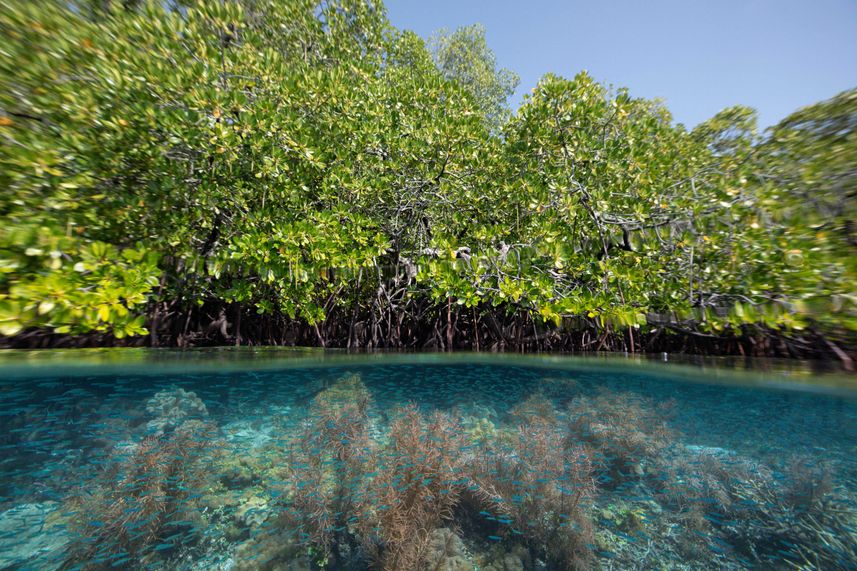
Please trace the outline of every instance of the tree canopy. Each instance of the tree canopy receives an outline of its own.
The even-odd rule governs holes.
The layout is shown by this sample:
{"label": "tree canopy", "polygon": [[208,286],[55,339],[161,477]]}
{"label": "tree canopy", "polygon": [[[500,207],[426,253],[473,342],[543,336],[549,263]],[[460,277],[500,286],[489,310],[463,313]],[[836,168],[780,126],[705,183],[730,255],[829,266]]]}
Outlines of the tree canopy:
{"label": "tree canopy", "polygon": [[857,326],[855,195],[857,152],[857,95],[853,90],[799,111],[760,135],[751,108],[731,107],[690,131],[675,123],[664,105],[601,85],[584,72],[571,79],[547,74],[513,113],[506,105],[518,77],[498,68],[478,26],[438,35],[430,47],[413,33],[394,30],[378,0],[291,0],[88,2],[5,0],[0,19],[5,44],[0,50],[0,212],[0,333],[10,339],[45,330],[63,334],[105,333],[119,338],[158,333],[170,343],[191,342],[219,322],[222,339],[289,342],[271,331],[291,328],[321,344],[384,346],[508,346],[574,333],[581,348],[644,348],[641,338],[667,332],[701,337],[776,337],[795,344],[806,331],[821,335],[833,346],[852,343]]}
{"label": "tree canopy", "polygon": [[446,30],[440,30],[430,39],[430,46],[436,65],[443,76],[463,87],[475,100],[490,127],[496,130],[511,116],[508,101],[520,82],[518,75],[509,69],[497,67],[495,55],[488,46],[484,27],[479,24],[459,28],[451,33]]}

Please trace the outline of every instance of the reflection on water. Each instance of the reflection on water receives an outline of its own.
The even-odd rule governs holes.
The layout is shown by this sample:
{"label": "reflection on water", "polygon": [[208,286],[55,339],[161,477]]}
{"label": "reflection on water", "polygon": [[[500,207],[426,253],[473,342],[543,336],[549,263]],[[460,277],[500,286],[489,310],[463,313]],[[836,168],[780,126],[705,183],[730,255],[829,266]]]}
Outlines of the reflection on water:
{"label": "reflection on water", "polygon": [[708,368],[689,383],[674,378],[672,369],[602,366],[594,362],[492,359],[403,356],[323,361],[313,352],[284,364],[271,358],[262,369],[241,365],[152,369],[143,367],[75,369],[62,360],[41,368],[0,370],[0,569],[415,569],[438,570],[789,568],[852,569],[857,565],[857,394],[841,388],[828,392],[784,390],[771,377],[766,385],[707,384]]}

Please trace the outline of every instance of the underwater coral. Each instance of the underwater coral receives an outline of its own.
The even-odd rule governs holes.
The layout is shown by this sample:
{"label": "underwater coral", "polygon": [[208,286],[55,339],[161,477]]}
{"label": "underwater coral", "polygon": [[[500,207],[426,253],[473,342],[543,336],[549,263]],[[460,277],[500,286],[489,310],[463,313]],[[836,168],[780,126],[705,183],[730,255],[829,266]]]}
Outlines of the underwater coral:
{"label": "underwater coral", "polygon": [[359,508],[361,516],[359,526],[362,543],[377,567],[388,571],[419,568],[426,560],[433,531],[451,520],[464,482],[461,476],[466,456],[462,454],[468,444],[459,419],[437,411],[425,417],[413,404],[395,413],[389,428],[389,439],[380,453],[377,471],[368,482],[368,491]]}
{"label": "underwater coral", "polygon": [[[252,402],[253,393],[225,384],[236,405],[228,415],[210,394],[170,385],[144,392],[136,401],[122,393],[123,413],[90,431],[106,442],[62,465],[78,479],[57,500],[34,497],[0,513],[0,547],[13,545],[5,532],[29,514],[59,537],[55,542],[38,541],[38,530],[22,530],[23,544],[52,550],[35,558],[9,547],[1,560],[53,569],[308,570],[522,571],[612,569],[857,569],[857,514],[853,486],[841,470],[843,459],[822,461],[818,455],[756,455],[745,449],[714,446],[721,439],[688,436],[669,394],[657,399],[633,388],[534,377],[506,400],[409,401],[407,392],[384,393],[378,379],[345,370],[335,375],[307,375],[308,382],[286,402]],[[105,406],[81,413],[88,419],[109,410]],[[27,413],[27,420],[47,413]]]}
{"label": "underwater coral", "polygon": [[570,443],[562,428],[538,415],[530,422],[519,426],[516,440],[512,446],[483,443],[468,466],[469,484],[467,492],[475,509],[480,508],[482,526],[487,526],[497,541],[522,542],[530,547],[534,557],[557,569],[589,569],[592,565],[593,532],[588,513],[590,502],[596,490],[593,474],[592,453],[586,446]]}
{"label": "underwater coral", "polygon": [[96,487],[80,490],[69,498],[72,514],[72,528],[75,533],[69,560],[74,568],[105,569],[119,566],[132,567],[137,563],[168,555],[178,547],[198,539],[201,522],[196,508],[200,494],[208,478],[204,457],[216,434],[214,427],[200,421],[184,421],[170,436],[148,436],[138,443],[116,452],[116,456],[105,468]]}
{"label": "underwater coral", "polygon": [[628,393],[619,393],[602,389],[596,397],[579,396],[568,405],[569,429],[569,438],[573,441],[585,442],[596,452],[598,464],[602,472],[598,482],[607,487],[612,487],[630,479],[642,477],[649,468],[656,467],[663,453],[675,440],[674,432],[667,422],[674,402],[666,401],[656,404],[651,399]]}
{"label": "underwater coral", "polygon": [[369,436],[368,408],[371,401],[369,392],[356,374],[341,379],[315,397],[309,410],[309,421],[305,424],[302,435],[291,450],[288,464],[292,469],[289,500],[291,513],[298,526],[301,541],[312,548],[316,561],[326,563],[341,560],[333,550],[350,549],[352,542],[347,528],[355,519],[355,506],[361,499],[360,483],[376,460]]}

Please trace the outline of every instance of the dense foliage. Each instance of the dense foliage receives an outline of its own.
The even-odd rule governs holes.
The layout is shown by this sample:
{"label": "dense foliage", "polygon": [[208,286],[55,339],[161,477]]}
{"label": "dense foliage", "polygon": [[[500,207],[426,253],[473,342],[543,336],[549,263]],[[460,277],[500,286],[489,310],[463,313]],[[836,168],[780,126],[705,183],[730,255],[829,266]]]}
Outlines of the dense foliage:
{"label": "dense foliage", "polygon": [[842,357],[857,331],[857,207],[857,91],[800,110],[760,136],[752,109],[731,107],[689,132],[660,104],[601,86],[584,72],[571,79],[546,75],[513,115],[503,107],[518,78],[496,66],[480,27],[438,36],[431,51],[417,35],[392,29],[379,0],[260,0],[159,2],[4,0],[0,12],[0,186],[0,334],[15,338],[46,330],[68,335],[99,331],[121,337],[152,333],[151,342],[249,341],[381,346],[519,346],[572,336],[582,348],[646,348],[640,340],[667,332],[758,340],[769,353],[775,337],[785,352],[799,352],[802,334],[820,335]]}

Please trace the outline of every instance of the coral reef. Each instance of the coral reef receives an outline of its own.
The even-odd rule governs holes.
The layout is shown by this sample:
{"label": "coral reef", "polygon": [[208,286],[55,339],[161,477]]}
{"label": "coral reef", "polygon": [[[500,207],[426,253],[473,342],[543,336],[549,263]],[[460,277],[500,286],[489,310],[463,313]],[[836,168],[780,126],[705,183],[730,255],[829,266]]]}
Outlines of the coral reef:
{"label": "coral reef", "polygon": [[598,482],[607,487],[613,487],[626,481],[644,476],[647,470],[654,473],[660,468],[659,461],[675,440],[675,433],[666,422],[675,403],[668,401],[656,405],[651,399],[631,394],[603,390],[595,397],[579,396],[568,405],[570,438],[572,442],[585,442],[596,452],[598,465],[602,471]]}
{"label": "coral reef", "polygon": [[358,484],[370,470],[375,460],[372,443],[369,437],[369,422],[368,411],[371,401],[369,392],[358,375],[348,375],[316,395],[310,408],[310,420],[293,450],[289,464],[294,470],[288,496],[290,512],[300,531],[301,541],[311,549],[318,564],[323,566],[352,557],[351,550],[355,543],[349,531],[349,525],[353,524],[355,505],[361,493]]}
{"label": "coral reef", "polygon": [[208,417],[208,411],[206,405],[196,394],[177,387],[156,393],[146,404],[146,412],[153,417],[146,425],[149,433],[158,437],[166,432],[174,430],[185,422],[191,420],[202,420]]}
{"label": "coral reef", "polygon": [[737,551],[742,559],[756,565],[772,565],[788,563],[801,569],[857,568],[857,545],[854,525],[857,521],[857,512],[852,499],[833,489],[829,467],[794,457],[788,462],[785,473],[779,473],[770,467],[744,457],[733,457],[726,461],[719,455],[703,453],[697,457],[676,462],[668,481],[664,503],[676,509],[689,532],[685,538],[686,549],[692,554],[700,543],[716,553],[726,548]]}
{"label": "coral reef", "polygon": [[485,557],[485,562],[477,568],[485,571],[524,571],[532,568],[532,563],[530,555],[526,547],[520,544],[514,544],[507,551],[506,546],[499,546]]}
{"label": "coral reef", "polygon": [[[532,394],[509,411],[506,418],[515,426],[497,425],[488,418],[436,412],[424,414],[414,404],[393,412],[385,434],[373,439],[369,429],[370,393],[358,377],[348,375],[316,395],[309,408],[309,419],[289,449],[289,488],[279,499],[284,508],[273,520],[267,511],[257,515],[256,508],[269,507],[258,491],[248,491],[236,508],[235,522],[253,529],[264,523],[267,533],[251,536],[241,549],[257,568],[400,569],[453,570],[593,569],[601,559],[620,565],[689,570],[680,560],[708,564],[723,549],[747,562],[770,566],[785,560],[811,567],[840,566],[854,556],[843,537],[848,537],[847,515],[829,516],[835,499],[826,473],[798,463],[791,468],[787,484],[777,482],[772,469],[722,448],[699,446],[670,447],[678,434],[668,426],[669,406],[633,394],[603,391],[594,397],[578,395],[563,414],[541,391]],[[238,568],[255,568],[239,560]],[[229,481],[243,480],[235,472]]]}
{"label": "coral reef", "polygon": [[235,562],[234,571],[309,571],[314,568],[318,569],[307,554],[305,549],[296,541],[293,535],[286,533],[271,533],[255,537],[242,543],[237,547],[233,558]]}
{"label": "coral reef", "polygon": [[519,426],[517,442],[510,448],[499,447],[491,443],[482,446],[468,466],[470,484],[467,488],[467,498],[470,504],[481,507],[479,513],[491,533],[490,538],[512,542],[524,541],[535,558],[540,558],[554,569],[590,569],[593,563],[590,546],[593,542],[593,532],[587,509],[596,489],[593,477],[592,454],[586,447],[570,443],[567,433],[540,417],[533,421]]}
{"label": "coral reef", "polygon": [[429,537],[428,544],[422,567],[423,571],[472,571],[475,567],[461,538],[452,530],[448,528],[438,528],[433,531]]}
{"label": "coral reef", "polygon": [[508,415],[510,422],[515,425],[524,424],[535,421],[554,422],[557,420],[557,412],[552,401],[540,392],[536,392],[527,397],[525,400],[515,405],[509,410]]}
{"label": "coral reef", "polygon": [[[61,506],[30,496],[0,511],[0,554],[8,566],[81,569],[291,570],[525,571],[641,568],[686,571],[697,569],[857,569],[857,513],[851,486],[854,465],[847,456],[832,457],[787,443],[761,455],[759,443],[705,433],[691,410],[673,419],[670,401],[646,397],[642,388],[588,389],[571,379],[529,376],[519,390],[477,403],[467,387],[455,400],[453,378],[439,400],[401,406],[410,393],[377,376],[343,375],[340,369],[320,377],[306,371],[306,386],[281,400],[248,406],[243,394],[235,410],[223,415],[223,431],[209,421],[209,410],[188,385],[142,396],[145,407],[129,405],[94,427],[89,437],[113,438],[67,466],[83,482]],[[29,519],[58,534],[56,543],[43,537]],[[788,446],[813,456],[791,458],[777,453]],[[81,419],[110,414],[104,403],[94,415],[83,410]],[[514,394],[517,398],[504,407],[503,395]]]}
{"label": "coral reef", "polygon": [[401,569],[417,569],[427,561],[432,543],[432,532],[451,519],[464,483],[461,477],[466,458],[462,452],[469,444],[459,419],[437,411],[426,417],[412,404],[398,412],[390,424],[388,444],[381,452],[376,474],[368,483],[368,490],[359,505],[360,518],[358,525],[362,545],[378,568],[390,571]]}
{"label": "coral reef", "polygon": [[120,565],[130,569],[143,564],[195,539],[199,516],[196,509],[199,491],[204,488],[208,473],[205,464],[205,454],[217,434],[214,426],[198,421],[186,421],[170,435],[147,437],[129,450],[119,451],[101,475],[101,484],[92,490],[82,490],[69,500],[74,514],[72,529],[76,532],[69,560],[86,569],[115,568]]}

